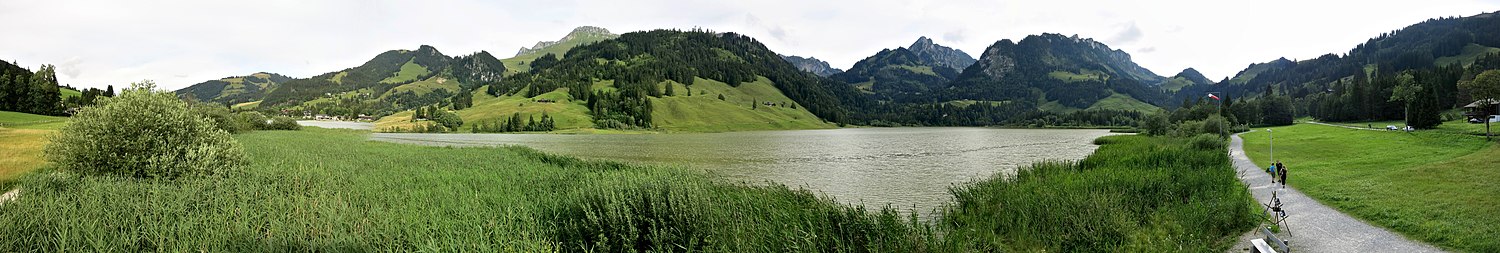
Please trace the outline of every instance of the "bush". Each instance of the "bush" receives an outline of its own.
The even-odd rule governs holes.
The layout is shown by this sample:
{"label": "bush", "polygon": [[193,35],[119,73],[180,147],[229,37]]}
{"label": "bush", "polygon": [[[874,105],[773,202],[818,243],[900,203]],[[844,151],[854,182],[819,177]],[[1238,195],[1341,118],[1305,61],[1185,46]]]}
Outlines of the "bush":
{"label": "bush", "polygon": [[1221,138],[1228,138],[1229,134],[1230,134],[1229,123],[1224,117],[1217,115],[1213,115],[1203,121],[1200,133],[1217,135]]}
{"label": "bush", "polygon": [[1180,122],[1173,127],[1170,135],[1176,137],[1190,137],[1198,135],[1202,131],[1203,127],[1203,121],[1184,121]]}
{"label": "bush", "polygon": [[251,111],[247,111],[245,112],[240,112],[233,115],[233,120],[251,129],[260,130],[268,129],[271,123],[265,115],[259,112]]}
{"label": "bush", "polygon": [[240,133],[250,131],[256,128],[242,121],[237,120],[230,112],[228,108],[223,107],[216,104],[193,102],[188,102],[188,106],[193,114],[207,118],[212,121],[216,127],[229,133]]}
{"label": "bush", "polygon": [[1204,150],[1209,150],[1213,149],[1222,148],[1226,146],[1224,139],[1218,135],[1213,134],[1209,133],[1205,133],[1196,136],[1191,139],[1189,144],[1194,148]]}
{"label": "bush", "polygon": [[177,99],[172,93],[154,91],[154,82],[147,81],[134,84],[116,97],[103,99],[96,105],[83,108],[54,136],[46,147],[46,158],[60,169],[87,175],[105,175],[141,178],[175,178],[192,174],[218,175],[240,170],[246,163],[246,157],[240,145],[210,119],[194,113],[185,102]]}
{"label": "bush", "polygon": [[1147,135],[1156,136],[1168,134],[1170,130],[1171,126],[1167,116],[1162,113],[1156,113],[1147,117],[1142,121],[1142,125],[1143,133]]}
{"label": "bush", "polygon": [[283,116],[276,116],[271,119],[269,124],[263,129],[268,130],[300,130],[301,126],[297,123],[295,119],[289,117]]}

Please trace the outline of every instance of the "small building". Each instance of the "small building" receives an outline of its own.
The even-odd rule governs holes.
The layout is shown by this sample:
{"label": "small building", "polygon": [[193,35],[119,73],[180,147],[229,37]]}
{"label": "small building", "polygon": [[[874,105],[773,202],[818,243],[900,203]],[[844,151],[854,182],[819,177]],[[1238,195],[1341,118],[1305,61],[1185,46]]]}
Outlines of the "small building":
{"label": "small building", "polygon": [[1469,119],[1473,120],[1475,119],[1484,120],[1489,118],[1489,115],[1493,115],[1500,114],[1500,104],[1500,100],[1494,99],[1484,99],[1482,100],[1478,100],[1465,106],[1464,107],[1465,111],[1464,115]]}

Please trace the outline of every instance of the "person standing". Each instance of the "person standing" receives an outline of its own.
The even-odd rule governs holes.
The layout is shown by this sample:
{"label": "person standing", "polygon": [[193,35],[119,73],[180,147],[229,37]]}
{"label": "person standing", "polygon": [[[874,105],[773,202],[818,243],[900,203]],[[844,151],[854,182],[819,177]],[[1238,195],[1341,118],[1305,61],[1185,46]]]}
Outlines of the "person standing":
{"label": "person standing", "polygon": [[1279,177],[1280,177],[1279,181],[1281,182],[1282,188],[1285,188],[1286,184],[1287,176],[1288,171],[1284,165],[1279,162],[1278,162],[1277,166],[1279,171]]}

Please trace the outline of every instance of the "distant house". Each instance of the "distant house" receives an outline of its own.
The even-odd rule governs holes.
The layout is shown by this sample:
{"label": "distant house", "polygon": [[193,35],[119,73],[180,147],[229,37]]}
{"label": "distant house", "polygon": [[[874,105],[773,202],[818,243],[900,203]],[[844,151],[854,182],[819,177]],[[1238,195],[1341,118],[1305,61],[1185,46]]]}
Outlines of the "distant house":
{"label": "distant house", "polygon": [[359,114],[358,116],[358,120],[363,121],[373,121],[373,117],[369,115],[363,114]]}
{"label": "distant house", "polygon": [[313,117],[317,120],[332,120],[333,118],[325,114],[318,114]]}
{"label": "distant house", "polygon": [[1487,119],[1491,115],[1496,115],[1500,110],[1500,100],[1494,99],[1484,99],[1475,101],[1465,106],[1464,107],[1465,111],[1464,115],[1470,119]]}

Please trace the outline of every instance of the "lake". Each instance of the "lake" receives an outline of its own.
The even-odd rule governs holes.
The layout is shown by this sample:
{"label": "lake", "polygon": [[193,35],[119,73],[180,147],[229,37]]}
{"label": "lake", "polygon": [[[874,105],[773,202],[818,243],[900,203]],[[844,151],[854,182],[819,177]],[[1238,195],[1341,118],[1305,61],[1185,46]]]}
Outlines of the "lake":
{"label": "lake", "polygon": [[300,120],[296,122],[303,126],[310,126],[324,128],[348,129],[363,130],[372,130],[375,124],[368,122],[342,121],[330,121],[308,120]]}
{"label": "lake", "polygon": [[716,133],[612,135],[502,134],[431,134],[373,133],[372,140],[425,145],[460,146],[520,145],[551,153],[581,157],[700,168],[734,182],[757,183],[773,182],[822,192],[842,202],[877,207],[889,204],[904,210],[913,209],[925,214],[953,199],[946,189],[952,185],[985,179],[998,173],[1013,173],[1017,167],[1045,160],[1082,159],[1097,148],[1092,139],[1111,134],[1106,130],[954,128],[864,128]]}

